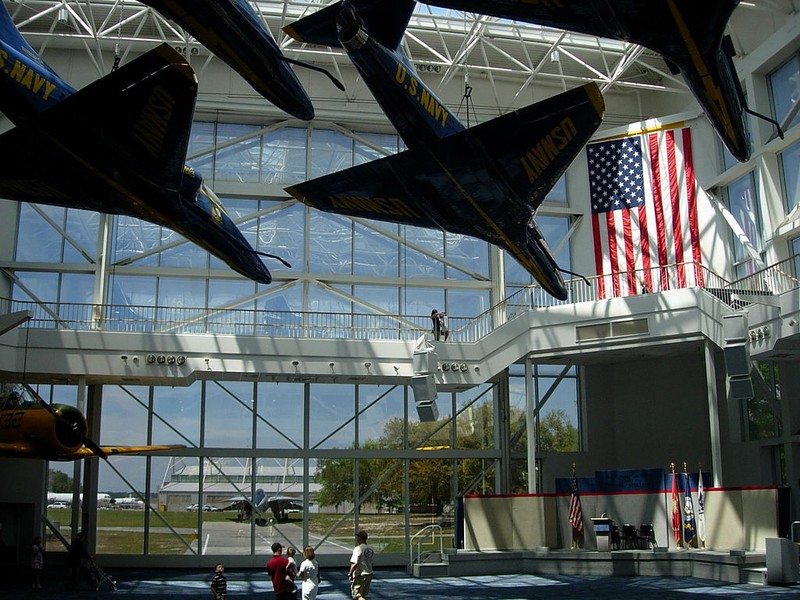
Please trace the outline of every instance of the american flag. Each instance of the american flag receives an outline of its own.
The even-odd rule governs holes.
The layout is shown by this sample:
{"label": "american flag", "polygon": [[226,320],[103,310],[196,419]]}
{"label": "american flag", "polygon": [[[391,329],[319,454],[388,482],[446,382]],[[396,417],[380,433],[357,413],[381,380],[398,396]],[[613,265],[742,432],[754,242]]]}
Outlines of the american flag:
{"label": "american flag", "polygon": [[584,532],[582,509],[577,480],[573,475],[571,486],[571,495],[568,514],[568,518],[573,528],[579,537],[583,536]]}
{"label": "american flag", "polygon": [[596,272],[599,277],[599,296],[603,298],[626,296],[675,288],[702,286],[702,279],[698,209],[698,189],[693,170],[690,130],[685,128],[626,137],[588,145],[587,150]]}

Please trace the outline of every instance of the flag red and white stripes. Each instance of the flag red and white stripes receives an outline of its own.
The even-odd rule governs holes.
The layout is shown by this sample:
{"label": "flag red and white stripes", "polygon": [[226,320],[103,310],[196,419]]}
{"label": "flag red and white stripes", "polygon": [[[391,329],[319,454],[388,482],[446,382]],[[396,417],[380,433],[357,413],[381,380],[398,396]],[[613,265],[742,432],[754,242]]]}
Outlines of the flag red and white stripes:
{"label": "flag red and white stripes", "polygon": [[607,298],[702,285],[700,238],[698,215],[698,185],[694,176],[690,130],[686,128],[659,131],[587,145],[596,273],[599,277],[599,298]]}
{"label": "flag red and white stripes", "polygon": [[584,535],[584,530],[582,509],[578,486],[576,478],[573,476],[571,486],[571,495],[568,514],[568,518],[575,532],[579,537]]}

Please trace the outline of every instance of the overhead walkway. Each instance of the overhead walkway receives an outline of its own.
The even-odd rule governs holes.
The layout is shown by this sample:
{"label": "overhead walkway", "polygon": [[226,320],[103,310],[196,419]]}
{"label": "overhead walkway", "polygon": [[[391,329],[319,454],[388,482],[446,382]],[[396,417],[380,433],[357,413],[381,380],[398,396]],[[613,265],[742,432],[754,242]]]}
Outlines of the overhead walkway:
{"label": "overhead walkway", "polygon": [[304,313],[288,311],[257,311],[228,308],[206,309],[41,303],[5,301],[3,315],[30,311],[32,320],[0,336],[1,375],[10,380],[25,372],[27,382],[56,383],[121,383],[151,385],[188,385],[197,379],[358,383],[409,383],[414,374],[413,354],[420,349],[434,349],[438,360],[437,383],[441,390],[459,390],[484,382],[524,356],[555,363],[585,364],[627,352],[662,354],[676,345],[698,344],[706,340],[723,347],[722,317],[735,311],[748,311],[752,357],[800,355],[800,298],[798,280],[786,274],[786,261],[733,284],[702,268],[704,287],[681,288],[679,273],[687,265],[676,265],[657,278],[663,289],[628,297],[600,298],[598,281],[571,280],[569,300],[560,303],[536,287],[527,288],[474,319],[450,318],[451,335],[446,343],[430,341],[430,317],[365,314]]}

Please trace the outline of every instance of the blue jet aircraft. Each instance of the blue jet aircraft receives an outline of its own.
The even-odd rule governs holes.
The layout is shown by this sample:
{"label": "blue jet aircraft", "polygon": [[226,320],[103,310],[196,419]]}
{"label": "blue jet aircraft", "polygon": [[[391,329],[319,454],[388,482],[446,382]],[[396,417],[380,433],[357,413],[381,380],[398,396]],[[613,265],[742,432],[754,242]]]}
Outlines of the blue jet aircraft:
{"label": "blue jet aircraft", "polygon": [[298,200],[324,211],[431,228],[477,237],[506,249],[553,296],[566,300],[567,291],[561,272],[534,220],[535,211],[563,172],[601,123],[605,103],[596,85],[592,83],[467,129],[420,78],[399,45],[415,4],[410,0],[353,0],[330,5],[284,28],[292,37],[304,42],[343,47],[409,149],[403,152],[290,187],[286,190]]}
{"label": "blue jet aircraft", "polygon": [[272,277],[259,256],[272,256],[255,251],[224,211],[217,197],[203,183],[202,176],[184,164],[198,83],[186,60],[165,44],[78,91],[66,84],[20,35],[4,6],[0,11],[0,110],[17,126],[0,136],[0,198],[137,217],[170,228],[216,256],[242,275],[261,283],[271,283]]}
{"label": "blue jet aircraft", "polygon": [[736,159],[743,162],[750,158],[751,150],[744,118],[746,104],[740,82],[731,58],[733,51],[728,39],[724,35],[725,26],[740,0],[423,0],[426,4],[517,20],[609,38],[632,42],[659,52],[674,74],[680,72],[719,136]]}
{"label": "blue jet aircraft", "polygon": [[290,59],[283,54],[272,36],[247,0],[142,0],[143,3],[150,6],[179,25],[238,73],[262,96],[286,112],[300,119],[311,120],[314,116],[314,109],[310,99],[289,64],[293,64],[321,72],[330,78],[337,87],[344,89],[342,85],[326,71],[319,67]]}

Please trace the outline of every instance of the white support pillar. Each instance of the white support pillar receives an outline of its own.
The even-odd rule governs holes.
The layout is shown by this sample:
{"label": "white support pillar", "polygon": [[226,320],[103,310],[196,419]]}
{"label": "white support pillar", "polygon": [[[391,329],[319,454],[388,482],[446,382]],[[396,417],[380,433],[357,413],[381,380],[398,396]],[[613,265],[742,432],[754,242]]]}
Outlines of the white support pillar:
{"label": "white support pillar", "polygon": [[538,488],[536,466],[536,424],[535,419],[536,399],[534,395],[532,373],[532,366],[530,358],[526,357],[525,362],[525,395],[527,442],[528,486],[528,493],[538,493]]}
{"label": "white support pillar", "polygon": [[707,393],[709,416],[709,431],[712,460],[713,484],[715,488],[723,486],[721,447],[721,438],[719,412],[719,399],[713,349],[711,341],[706,339],[704,343],[704,354],[707,388]]}

